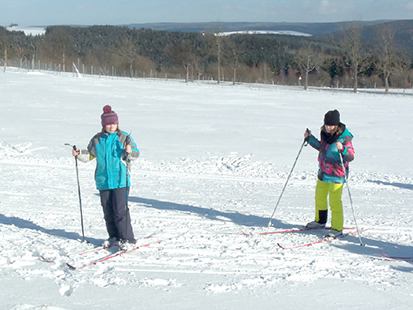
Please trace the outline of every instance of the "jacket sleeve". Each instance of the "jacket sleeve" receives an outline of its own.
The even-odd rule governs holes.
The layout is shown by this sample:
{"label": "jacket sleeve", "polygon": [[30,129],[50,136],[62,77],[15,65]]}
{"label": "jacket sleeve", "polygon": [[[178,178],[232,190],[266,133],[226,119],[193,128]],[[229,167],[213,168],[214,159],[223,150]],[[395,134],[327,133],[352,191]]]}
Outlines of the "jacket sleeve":
{"label": "jacket sleeve", "polygon": [[140,155],[140,152],[135,143],[132,137],[128,134],[124,132],[121,132],[124,134],[121,136],[121,140],[122,144],[126,145],[126,144],[131,146],[132,150],[132,152],[129,156],[129,161],[133,161],[137,159]]}
{"label": "jacket sleeve", "polygon": [[140,153],[138,149],[136,148],[132,148],[132,153],[130,155],[130,160],[136,160],[140,155]]}
{"label": "jacket sleeve", "polygon": [[90,141],[88,145],[87,149],[80,150],[80,154],[78,156],[79,161],[83,162],[87,162],[92,160],[96,157],[95,152],[96,154],[96,146],[99,141],[99,136],[97,133]]}
{"label": "jacket sleeve", "polygon": [[343,146],[344,147],[341,153],[343,157],[343,160],[347,162],[353,161],[355,157],[355,153],[351,140],[352,139],[348,136],[347,136],[344,141]]}
{"label": "jacket sleeve", "polygon": [[83,162],[87,162],[94,159],[96,157],[94,156],[87,150],[80,150],[80,154],[78,156],[79,161]]}
{"label": "jacket sleeve", "polygon": [[135,143],[132,137],[130,137],[129,145],[132,147],[132,153],[130,154],[130,158],[131,160],[135,160],[140,156],[140,152]]}
{"label": "jacket sleeve", "polygon": [[314,135],[311,135],[308,141],[308,142],[311,146],[317,150],[320,150],[320,142],[316,137],[315,139]]}

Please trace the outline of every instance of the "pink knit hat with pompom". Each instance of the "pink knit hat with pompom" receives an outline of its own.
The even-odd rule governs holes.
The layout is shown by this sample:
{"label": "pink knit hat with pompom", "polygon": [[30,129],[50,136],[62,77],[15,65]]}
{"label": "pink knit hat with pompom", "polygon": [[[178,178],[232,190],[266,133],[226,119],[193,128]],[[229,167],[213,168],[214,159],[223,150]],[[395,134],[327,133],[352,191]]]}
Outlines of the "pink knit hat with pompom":
{"label": "pink knit hat with pompom", "polygon": [[101,122],[102,126],[108,125],[111,124],[117,124],[119,123],[117,114],[113,111],[112,110],[111,106],[107,105],[103,107],[103,109],[104,113],[101,116]]}

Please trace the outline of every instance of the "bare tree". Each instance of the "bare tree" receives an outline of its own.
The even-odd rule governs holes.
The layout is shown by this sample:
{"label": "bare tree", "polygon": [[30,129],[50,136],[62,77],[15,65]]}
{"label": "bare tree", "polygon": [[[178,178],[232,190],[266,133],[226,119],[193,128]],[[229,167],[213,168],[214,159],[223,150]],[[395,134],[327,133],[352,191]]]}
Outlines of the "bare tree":
{"label": "bare tree", "polygon": [[304,89],[307,90],[308,88],[308,82],[309,74],[322,64],[323,60],[322,54],[315,50],[313,43],[307,40],[303,40],[302,42],[303,47],[297,50],[295,56],[295,60],[300,68],[300,70],[304,71]]}
{"label": "bare tree", "polygon": [[231,68],[232,72],[232,75],[233,85],[235,85],[237,78],[237,70],[240,66],[239,57],[239,52],[236,43],[230,38],[232,37],[224,37],[222,43],[222,56],[223,54],[222,61],[223,63]]}
{"label": "bare tree", "polygon": [[412,89],[413,92],[413,59],[409,59],[409,61],[407,63],[408,70],[407,73],[407,79],[409,84]]}
{"label": "bare tree", "polygon": [[191,64],[194,65],[197,63],[195,54],[192,47],[191,43],[188,41],[183,41],[178,45],[170,44],[165,47],[164,51],[167,56],[174,62],[178,64],[183,66],[185,70],[185,81],[188,82],[189,80],[189,72]]}
{"label": "bare tree", "polygon": [[104,48],[94,48],[88,51],[83,60],[85,64],[86,63],[87,63],[99,66],[104,75],[106,75],[110,74],[110,68],[114,62],[115,64],[119,57],[114,57],[115,54],[116,56],[116,51],[115,47],[110,45],[103,49]]}
{"label": "bare tree", "polygon": [[389,80],[391,75],[401,71],[401,59],[397,55],[397,49],[395,41],[395,30],[393,26],[388,23],[377,25],[377,39],[378,43],[377,46],[376,53],[378,60],[376,66],[383,78],[385,87],[385,94],[389,94]]}
{"label": "bare tree", "polygon": [[34,63],[36,58],[38,57],[39,47],[43,39],[43,37],[39,37],[35,38],[34,37],[30,37],[28,47],[28,54],[29,52],[32,58],[32,65],[31,67],[33,71],[35,67],[35,65]]}
{"label": "bare tree", "polygon": [[134,61],[138,59],[139,51],[139,46],[134,42],[137,42],[137,38],[134,38],[132,34],[128,34],[120,40],[117,45],[118,54],[123,58],[125,58],[129,66],[130,73],[130,77],[133,78],[133,65]]}
{"label": "bare tree", "polygon": [[73,55],[73,48],[72,50],[73,42],[72,38],[70,35],[70,27],[63,27],[58,26],[54,27],[51,27],[47,29],[43,47],[47,52],[50,58],[56,60],[61,64],[63,73],[66,71],[66,63],[69,58]]}
{"label": "bare tree", "polygon": [[21,38],[17,36],[13,36],[11,42],[10,46],[11,48],[15,52],[17,56],[20,61],[20,64],[22,64],[23,59],[25,55],[23,54],[25,53],[24,44],[21,39]]}
{"label": "bare tree", "polygon": [[3,52],[3,63],[4,67],[3,71],[6,72],[7,67],[8,55],[8,50],[10,45],[8,37],[6,28],[2,27],[0,27],[0,50],[4,51]]}
{"label": "bare tree", "polygon": [[358,87],[358,77],[359,73],[363,72],[367,68],[365,60],[366,60],[368,56],[364,49],[362,41],[362,35],[363,29],[359,21],[354,21],[347,24],[347,28],[342,29],[340,33],[341,37],[339,40],[339,46],[346,56],[348,60],[348,64],[351,68],[353,80],[353,91],[357,93]]}
{"label": "bare tree", "polygon": [[220,84],[221,77],[221,73],[222,49],[222,32],[221,30],[217,30],[215,33],[216,54],[217,56],[217,75],[218,75],[217,79],[217,83]]}

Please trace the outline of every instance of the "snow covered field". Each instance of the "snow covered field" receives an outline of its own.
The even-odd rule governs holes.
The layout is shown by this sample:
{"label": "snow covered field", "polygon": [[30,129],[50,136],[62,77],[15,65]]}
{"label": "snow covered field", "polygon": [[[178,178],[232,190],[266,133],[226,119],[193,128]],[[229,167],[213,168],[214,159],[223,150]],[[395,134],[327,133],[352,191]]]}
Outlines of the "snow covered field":
{"label": "snow covered field", "polygon": [[[1,192],[0,209],[0,308],[9,310],[62,309],[272,309],[411,309],[413,305],[413,261],[387,261],[380,256],[380,251],[397,256],[413,257],[413,168],[411,156],[413,149],[413,98],[412,94],[384,96],[375,94],[312,90],[290,87],[254,85],[220,85],[158,80],[136,80],[73,76],[34,72],[12,72],[0,73],[0,153]],[[65,262],[81,263],[76,254],[98,245],[107,237],[100,205],[93,178],[95,163],[79,164],[85,235],[90,244],[81,243],[81,229],[75,165],[68,142],[84,149],[92,136],[100,130],[100,114],[107,103],[118,113],[122,130],[131,132],[142,154],[133,166],[130,205],[135,234],[141,238],[152,234],[150,246],[81,270],[69,270]],[[263,235],[257,233],[300,227],[313,219],[317,160],[317,152],[309,147],[304,147],[273,219],[274,227],[267,228],[268,222],[302,143],[304,131],[308,126],[317,136],[325,111],[339,109],[342,120],[354,135],[356,158],[352,164],[349,184],[358,227],[368,230],[360,235],[366,246],[361,246],[357,235],[294,250],[282,250],[276,243],[288,246],[314,241],[323,236],[325,231]],[[346,227],[355,227],[348,193],[343,194]],[[43,262],[39,255],[55,258],[53,263]],[[246,236],[240,231],[252,232],[253,236]]]}

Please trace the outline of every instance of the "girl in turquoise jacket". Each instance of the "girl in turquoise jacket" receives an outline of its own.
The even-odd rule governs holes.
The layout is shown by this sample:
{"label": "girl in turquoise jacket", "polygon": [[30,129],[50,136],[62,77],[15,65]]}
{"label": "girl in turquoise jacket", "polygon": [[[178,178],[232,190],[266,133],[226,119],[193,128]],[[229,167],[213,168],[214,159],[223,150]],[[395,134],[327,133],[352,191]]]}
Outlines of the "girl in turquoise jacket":
{"label": "girl in turquoise jacket", "polygon": [[328,204],[330,205],[332,217],[331,222],[331,229],[327,236],[334,238],[342,234],[343,226],[343,217],[342,194],[343,186],[349,171],[349,163],[354,159],[355,155],[354,149],[352,143],[353,136],[348,130],[344,124],[340,122],[340,116],[339,111],[335,110],[326,112],[324,119],[324,124],[321,128],[320,136],[322,140],[319,140],[312,135],[310,130],[306,129],[305,138],[312,147],[319,151],[318,160],[319,164],[318,177],[315,195],[315,206],[316,208],[315,221],[306,224],[308,228],[316,228],[325,227],[327,220],[328,208]]}
{"label": "girl in turquoise jacket", "polygon": [[108,105],[103,108],[104,113],[101,116],[102,131],[96,134],[90,141],[86,150],[74,150],[73,155],[78,157],[79,161],[86,162],[95,158],[97,162],[96,166],[95,175],[96,186],[100,194],[100,198],[109,237],[103,244],[104,246],[119,245],[126,250],[131,247],[136,243],[131,224],[130,213],[127,205],[130,183],[130,175],[128,169],[130,161],[139,158],[139,152],[131,136],[119,129],[117,114]]}

